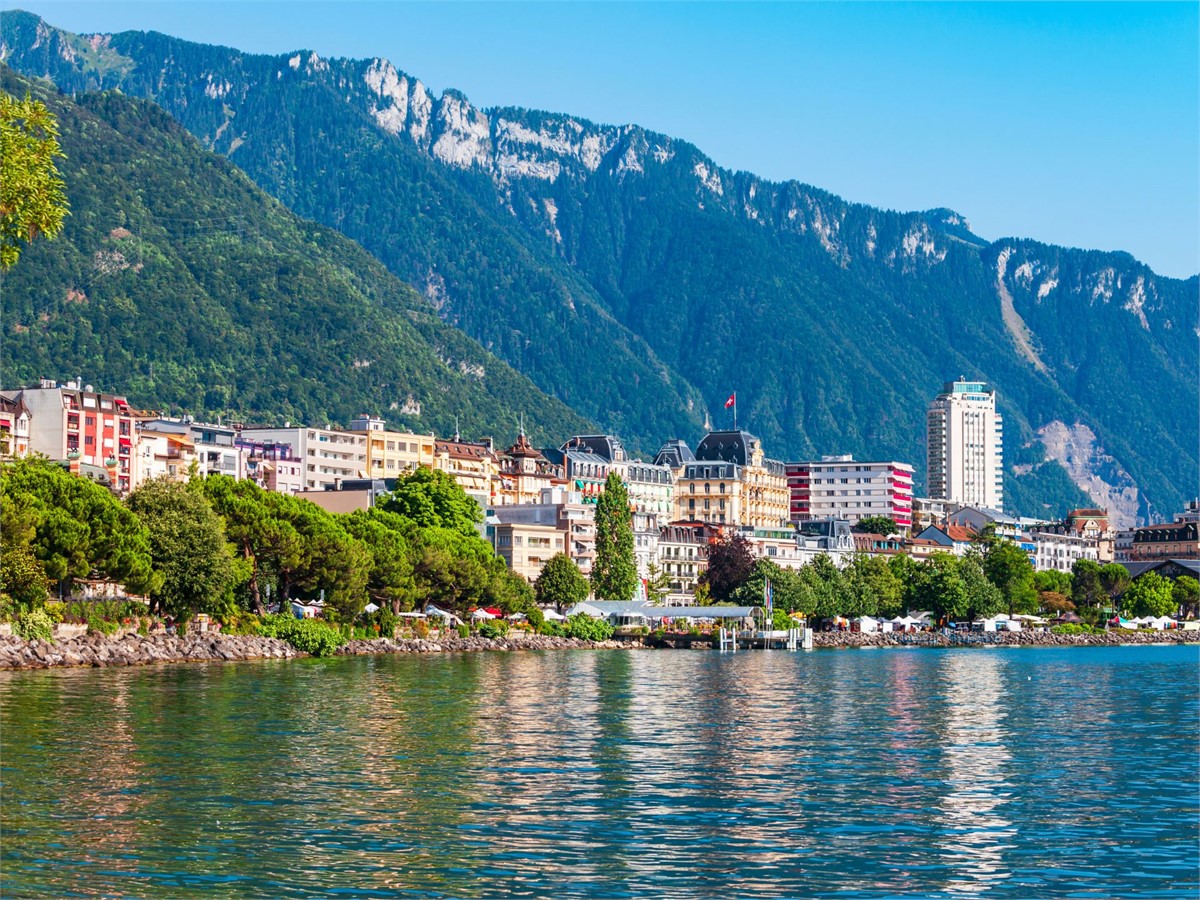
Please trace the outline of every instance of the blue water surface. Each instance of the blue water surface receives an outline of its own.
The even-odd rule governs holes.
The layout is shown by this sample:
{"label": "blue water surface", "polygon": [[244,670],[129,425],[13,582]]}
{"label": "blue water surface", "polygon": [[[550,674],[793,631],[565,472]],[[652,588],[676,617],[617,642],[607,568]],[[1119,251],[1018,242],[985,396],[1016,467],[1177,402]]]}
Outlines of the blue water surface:
{"label": "blue water surface", "polygon": [[1200,893],[1199,647],[1154,647],[819,651],[815,652],[599,651],[356,658],[0,674],[0,893],[5,897],[798,897],[1193,898]]}

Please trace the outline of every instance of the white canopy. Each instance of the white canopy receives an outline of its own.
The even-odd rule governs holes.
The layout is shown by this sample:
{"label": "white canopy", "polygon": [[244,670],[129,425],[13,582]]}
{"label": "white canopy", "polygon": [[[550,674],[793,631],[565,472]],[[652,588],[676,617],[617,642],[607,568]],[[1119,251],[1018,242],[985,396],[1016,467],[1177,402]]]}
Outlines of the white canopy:
{"label": "white canopy", "polygon": [[905,626],[920,624],[922,620],[908,616],[903,617],[895,617],[889,621],[893,624],[897,624]]}
{"label": "white canopy", "polygon": [[567,621],[567,616],[563,615],[552,609],[547,610],[543,610],[543,616],[545,620]]}
{"label": "white canopy", "polygon": [[872,633],[878,630],[880,625],[880,621],[868,616],[862,616],[856,619],[862,633]]}
{"label": "white canopy", "polygon": [[1174,620],[1167,616],[1162,616],[1160,617],[1150,619],[1147,624],[1156,629],[1161,630],[1171,627],[1175,624]]}
{"label": "white canopy", "polygon": [[518,622],[527,620],[527,616],[523,613],[518,612],[510,615],[506,617],[509,621],[513,621]]}
{"label": "white canopy", "polygon": [[364,612],[368,613],[372,613],[378,610],[380,607],[372,602],[369,602],[364,608]]}
{"label": "white canopy", "polygon": [[487,620],[494,619],[495,616],[483,609],[476,609],[471,614],[471,618],[477,620]]}

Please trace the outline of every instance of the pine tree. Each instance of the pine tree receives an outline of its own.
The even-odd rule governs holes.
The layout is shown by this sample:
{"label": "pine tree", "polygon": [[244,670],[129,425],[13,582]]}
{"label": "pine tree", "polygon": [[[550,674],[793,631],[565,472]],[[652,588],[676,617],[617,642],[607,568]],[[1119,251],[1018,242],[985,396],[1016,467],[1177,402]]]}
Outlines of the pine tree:
{"label": "pine tree", "polygon": [[627,488],[617,473],[610,473],[595,511],[596,533],[596,553],[591,576],[594,593],[598,599],[612,601],[626,601],[633,598],[637,583],[637,573],[632,526],[632,514]]}

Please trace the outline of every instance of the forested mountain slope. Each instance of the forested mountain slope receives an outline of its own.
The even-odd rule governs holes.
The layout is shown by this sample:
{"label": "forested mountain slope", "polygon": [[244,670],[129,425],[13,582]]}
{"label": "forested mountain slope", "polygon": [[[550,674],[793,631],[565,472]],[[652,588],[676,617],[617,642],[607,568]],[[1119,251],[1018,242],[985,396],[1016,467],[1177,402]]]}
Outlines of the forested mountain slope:
{"label": "forested mountain slope", "polygon": [[690,144],[632,126],[602,126],[565,115],[514,109],[479,110],[453,90],[438,97],[384,60],[327,60],[310,51],[268,58],[154,34],[73,36],[24,13],[5,15],[0,54],[26,73],[49,77],[67,92],[107,86],[152,99],[291,208],[353,237],[424,294],[441,314],[565,402],[646,450],[673,435],[695,440],[707,418],[723,422],[722,400],[737,389],[742,420],[781,458],[841,452],[912,460],[923,470],[924,407],[943,382],[959,375],[988,379],[998,389],[1005,416],[1008,508],[1039,515],[1082,501],[1081,485],[1122,519],[1171,514],[1191,491],[1197,466],[1196,280],[1161,278],[1126,254],[1070,250],[1022,240],[983,241],[954,212],[895,213],[855,204],[799,182],[779,184],[721,169]]}
{"label": "forested mountain slope", "polygon": [[521,412],[537,435],[549,441],[590,424],[439,318],[427,302],[360,247],[331,229],[302,220],[257,188],[232,163],[204,149],[168,115],[149,102],[110,94],[81,96],[77,104],[0,66],[0,85],[11,94],[35,93],[58,116],[65,159],[60,165],[72,211],[57,239],[33,243],[2,281],[4,332],[0,357],[6,387],[77,374],[105,389],[126,391],[136,405],[263,422],[343,423],[361,412],[378,413],[397,426],[450,434],[458,417],[467,435],[514,436]]}

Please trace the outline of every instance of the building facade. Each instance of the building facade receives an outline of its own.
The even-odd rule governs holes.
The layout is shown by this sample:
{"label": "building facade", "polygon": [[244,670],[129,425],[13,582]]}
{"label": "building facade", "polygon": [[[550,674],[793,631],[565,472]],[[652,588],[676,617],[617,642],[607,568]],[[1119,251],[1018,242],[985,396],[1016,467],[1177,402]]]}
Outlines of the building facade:
{"label": "building facade", "polygon": [[31,415],[23,400],[18,398],[14,399],[0,395],[0,459],[17,458],[28,455],[30,448]]}
{"label": "building facade", "polygon": [[497,554],[502,557],[513,572],[522,576],[531,583],[537,579],[546,562],[553,556],[566,550],[567,534],[555,525],[512,522],[500,522],[487,525],[486,533]]}
{"label": "building facade", "polygon": [[44,379],[38,387],[2,392],[2,396],[11,401],[22,404],[29,414],[28,452],[39,453],[53,460],[70,461],[75,469],[87,468],[105,473],[105,481],[120,494],[127,493],[134,485],[134,444],[136,437],[134,412],[125,397],[96,391],[78,379],[63,385]]}
{"label": "building facade", "polygon": [[294,494],[305,490],[304,462],[288,443],[250,440],[239,433],[235,442],[245,461],[246,475],[263,489],[288,494]]}
{"label": "building facade", "polygon": [[880,516],[892,518],[901,531],[907,532],[913,525],[913,466],[895,461],[879,462],[855,461],[851,455],[821,457],[820,461],[806,461],[787,464],[786,469],[790,499],[789,517],[796,523],[817,518],[839,517],[847,519],[853,526],[865,517]]}
{"label": "building facade", "polygon": [[500,505],[490,508],[488,516],[488,530],[497,533],[495,529],[502,525],[536,525],[552,528],[562,533],[564,538],[563,550],[576,564],[584,575],[590,574],[595,559],[595,527],[594,504],[586,503],[580,492],[557,487],[544,490],[537,504]]}
{"label": "building facade", "polygon": [[944,384],[942,392],[930,403],[927,414],[927,466],[929,494],[931,498],[949,500],[965,505],[1003,510],[1003,419],[996,409],[995,391],[984,383],[960,380]]}
{"label": "building facade", "polygon": [[351,433],[364,435],[366,439],[366,456],[368,477],[374,478],[393,479],[409,474],[420,466],[433,467],[435,458],[435,440],[433,436],[387,430],[384,419],[363,414],[351,421],[349,427]]}
{"label": "building facade", "polygon": [[462,441],[457,433],[452,440],[434,440],[434,467],[447,473],[485,510],[497,503],[496,493],[498,485],[499,461],[490,438],[480,442]]}
{"label": "building facade", "polygon": [[305,490],[334,489],[342,480],[367,478],[367,440],[365,434],[310,427],[285,426],[281,428],[269,427],[244,428],[240,433],[243,441],[289,446],[302,465]]}
{"label": "building facade", "polygon": [[677,523],[662,527],[657,543],[657,566],[666,580],[666,594],[662,603],[672,606],[688,605],[692,603],[699,578],[707,570],[707,549],[711,541],[716,539],[717,530],[699,523]]}
{"label": "building facade", "polygon": [[[730,525],[767,529],[778,528],[789,523],[790,498],[785,464],[766,458],[759,439],[745,431],[711,432],[700,443],[694,453],[694,460],[681,463],[675,483],[675,520],[680,521],[698,521],[716,525]],[[659,455],[655,463],[668,465],[663,452],[677,442],[671,442]]]}
{"label": "building facade", "polygon": [[1083,559],[1095,561],[1099,560],[1098,543],[1095,539],[1079,535],[1067,526],[1047,526],[1031,529],[1028,536],[1033,546],[1032,560],[1036,571],[1059,571],[1070,572],[1076,560]]}

